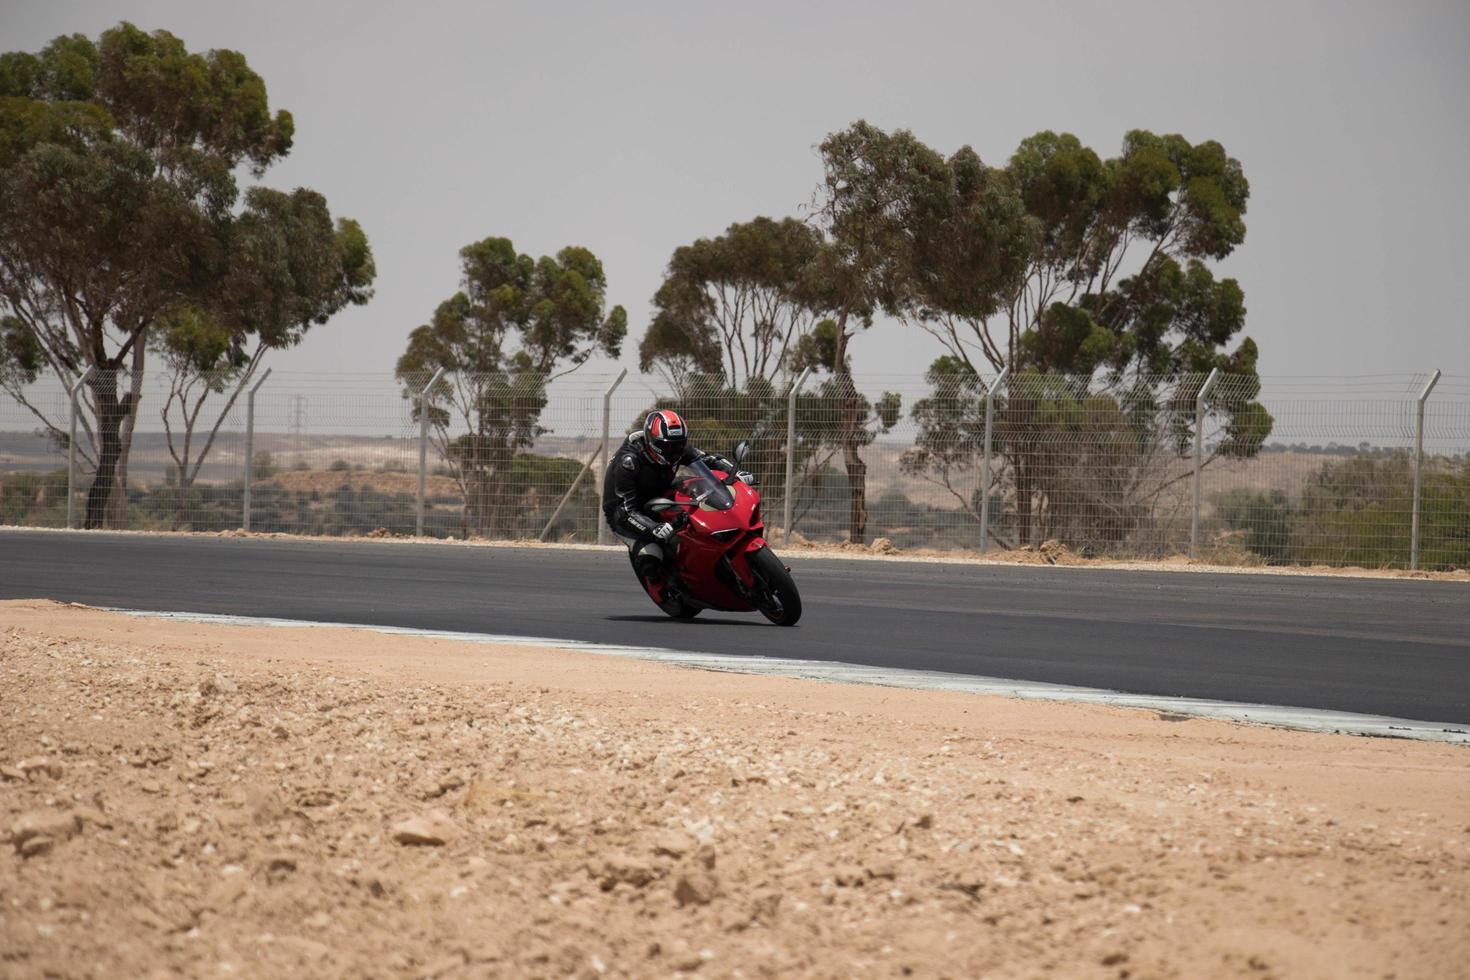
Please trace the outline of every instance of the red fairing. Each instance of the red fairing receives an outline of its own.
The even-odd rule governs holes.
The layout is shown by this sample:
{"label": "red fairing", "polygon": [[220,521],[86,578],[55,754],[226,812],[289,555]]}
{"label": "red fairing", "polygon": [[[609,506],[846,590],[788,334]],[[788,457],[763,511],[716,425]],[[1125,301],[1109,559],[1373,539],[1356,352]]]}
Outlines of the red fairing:
{"label": "red fairing", "polygon": [[[712,469],[710,462],[717,457],[702,455],[682,462],[666,495],[643,504],[647,514],[668,524],[652,536],[667,541],[670,529],[677,534],[671,554],[666,544],[664,555],[673,563],[652,576],[640,568],[640,556],[630,549],[630,558],[646,591],[664,613],[677,620],[689,620],[704,610],[757,611],[773,624],[784,627],[796,626],[802,615],[801,597],[788,567],[783,565],[764,539],[760,497],[749,476],[739,481],[733,474]],[[749,446],[743,442],[734,449],[735,466],[742,462]],[[661,415],[649,416],[662,423]]]}
{"label": "red fairing", "polygon": [[[762,521],[759,511],[760,498],[757,492],[745,483],[737,480],[730,487],[735,499],[732,508],[723,511],[704,507],[684,507],[666,512],[665,517],[671,517],[681,510],[689,515],[689,523],[681,530],[677,561],[680,575],[694,597],[719,608],[742,611],[755,609],[752,604],[721,580],[729,575],[721,572],[722,560],[728,557],[731,569],[744,587],[752,587],[755,581],[747,560],[749,554],[765,546]],[[671,498],[680,503],[691,502],[693,498],[677,486]],[[722,479],[728,475],[715,469],[714,474]]]}

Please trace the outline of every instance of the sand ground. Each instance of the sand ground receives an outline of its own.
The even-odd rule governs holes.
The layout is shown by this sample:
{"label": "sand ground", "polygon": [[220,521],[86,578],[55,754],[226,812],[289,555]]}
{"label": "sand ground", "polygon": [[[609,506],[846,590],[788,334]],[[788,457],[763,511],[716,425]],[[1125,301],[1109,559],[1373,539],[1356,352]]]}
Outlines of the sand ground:
{"label": "sand ground", "polygon": [[1470,751],[1440,744],[1288,732],[1105,708],[708,673],[584,654],[329,630],[284,630],[171,623],[37,601],[0,603],[0,977],[229,976],[496,977],[500,976],[1393,977],[1470,977]]}

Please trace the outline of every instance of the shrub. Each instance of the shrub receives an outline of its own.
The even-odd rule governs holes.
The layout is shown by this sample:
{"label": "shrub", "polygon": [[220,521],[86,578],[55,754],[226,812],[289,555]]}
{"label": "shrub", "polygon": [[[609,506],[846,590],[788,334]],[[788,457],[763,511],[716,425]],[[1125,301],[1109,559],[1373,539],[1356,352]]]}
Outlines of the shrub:
{"label": "shrub", "polygon": [[67,475],[65,468],[47,473],[11,473],[0,478],[0,524],[60,525],[65,523]]}
{"label": "shrub", "polygon": [[1295,510],[1282,491],[1274,490],[1263,492],[1244,489],[1236,489],[1217,494],[1213,501],[1219,518],[1226,526],[1244,532],[1244,546],[1270,563],[1286,563],[1290,561],[1291,526],[1295,516]]}
{"label": "shrub", "polygon": [[[1244,533],[1245,546],[1269,562],[1394,567],[1408,567],[1411,551],[1413,459],[1407,452],[1401,451],[1332,458],[1308,478],[1300,500],[1292,503],[1281,491],[1231,490],[1214,496],[1218,519],[1227,528]],[[1420,559],[1424,568],[1470,567],[1470,461],[1436,458],[1425,461],[1421,486]]]}

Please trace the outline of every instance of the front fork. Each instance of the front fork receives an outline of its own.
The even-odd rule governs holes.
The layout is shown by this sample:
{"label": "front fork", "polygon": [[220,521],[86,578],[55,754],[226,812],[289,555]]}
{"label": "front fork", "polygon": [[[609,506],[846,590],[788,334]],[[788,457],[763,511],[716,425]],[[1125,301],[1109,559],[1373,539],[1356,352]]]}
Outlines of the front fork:
{"label": "front fork", "polygon": [[[722,555],[716,566],[717,576],[726,586],[747,602],[754,604],[761,582],[750,567],[748,556],[767,546],[763,539],[757,536],[750,539]],[[742,577],[732,558],[738,552],[744,560],[744,570],[746,578]]]}
{"label": "front fork", "polygon": [[752,602],[752,592],[750,586],[743,582],[735,567],[728,553],[721,556],[716,566],[716,578],[729,590],[746,602]]}

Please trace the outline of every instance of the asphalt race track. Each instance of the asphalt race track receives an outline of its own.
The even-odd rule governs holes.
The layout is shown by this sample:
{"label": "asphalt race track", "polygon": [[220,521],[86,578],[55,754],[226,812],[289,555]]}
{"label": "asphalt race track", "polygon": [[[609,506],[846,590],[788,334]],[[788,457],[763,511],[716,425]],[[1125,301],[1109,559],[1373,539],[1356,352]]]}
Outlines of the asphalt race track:
{"label": "asphalt race track", "polygon": [[806,608],[798,628],[778,629],[754,614],[705,613],[687,624],[667,619],[641,595],[623,554],[599,551],[24,531],[0,531],[0,599],[45,598],[143,610],[213,613],[585,640],[718,653],[753,654],[1087,686],[1130,692],[1356,712],[1459,725],[1470,724],[1470,584],[1449,582],[836,560],[788,556]]}

